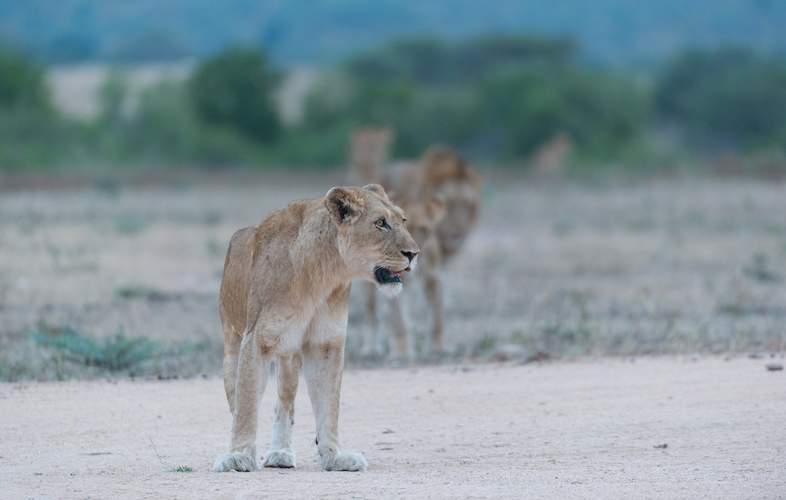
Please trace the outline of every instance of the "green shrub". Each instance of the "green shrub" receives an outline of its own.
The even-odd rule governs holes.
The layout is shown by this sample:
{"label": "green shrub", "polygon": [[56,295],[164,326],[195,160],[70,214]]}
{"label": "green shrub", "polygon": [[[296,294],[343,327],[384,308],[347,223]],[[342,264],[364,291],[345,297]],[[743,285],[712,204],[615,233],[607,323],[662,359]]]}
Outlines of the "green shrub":
{"label": "green shrub", "polygon": [[261,156],[260,147],[231,127],[205,123],[197,115],[184,84],[172,81],[163,81],[144,90],[140,95],[135,109],[129,113],[122,110],[124,84],[115,81],[119,76],[111,74],[101,94],[105,96],[99,120],[93,130],[93,145],[98,156],[114,163],[188,163],[202,165],[222,165],[252,162]]}
{"label": "green shrub", "polygon": [[65,157],[74,155],[79,148],[80,127],[69,124],[53,111],[43,69],[22,54],[0,47],[0,169],[35,167],[54,163]]}
{"label": "green shrub", "polygon": [[0,110],[21,109],[39,113],[47,113],[52,111],[50,102],[49,92],[46,82],[43,68],[39,66],[21,54],[6,48],[0,47]]}
{"label": "green shrub", "polygon": [[38,329],[30,333],[38,344],[61,352],[67,360],[76,363],[100,368],[112,371],[117,371],[129,369],[151,358],[156,350],[156,343],[144,337],[126,337],[120,329],[114,336],[99,340],[94,339],[69,326],[57,327],[41,325]]}
{"label": "green shrub", "polygon": [[686,131],[689,139],[696,143],[714,147],[753,149],[771,146],[786,147],[786,60],[782,57],[765,57],[746,50],[729,48],[715,51],[690,51],[679,56],[670,63],[657,83],[655,101],[658,114],[669,123],[678,125]]}
{"label": "green shrub", "polygon": [[561,132],[568,134],[582,153],[591,156],[611,156],[636,139],[642,132],[647,122],[648,102],[646,94],[626,79],[605,73],[561,65],[547,65],[528,68],[507,69],[490,75],[482,82],[479,92],[482,100],[482,108],[485,118],[481,123],[492,124],[490,130],[496,129],[496,143],[506,156],[521,157],[529,155],[539,146]]}
{"label": "green shrub", "polygon": [[[477,157],[495,160],[525,158],[558,133],[568,134],[582,156],[605,159],[615,155],[637,141],[649,121],[649,95],[631,80],[605,71],[589,69],[571,61],[573,46],[564,40],[493,37],[452,44],[428,40],[394,43],[389,48],[350,60],[341,76],[332,75],[314,88],[306,102],[303,129],[333,142],[331,131],[367,125],[388,125],[396,130],[395,155],[411,157],[421,154],[429,145],[440,142],[450,144]],[[479,67],[472,66],[468,61],[478,61]]]}
{"label": "green shrub", "polygon": [[0,110],[0,170],[42,167],[60,163],[79,155],[82,149],[82,136],[84,128],[77,124],[70,123],[53,114],[16,108],[8,110]]}
{"label": "green shrub", "polygon": [[234,128],[251,140],[263,143],[273,143],[280,133],[280,123],[273,97],[279,79],[277,74],[271,70],[264,54],[259,50],[234,48],[227,50],[220,54],[201,63],[196,69],[189,82],[189,89],[194,108],[201,120],[208,124]]}

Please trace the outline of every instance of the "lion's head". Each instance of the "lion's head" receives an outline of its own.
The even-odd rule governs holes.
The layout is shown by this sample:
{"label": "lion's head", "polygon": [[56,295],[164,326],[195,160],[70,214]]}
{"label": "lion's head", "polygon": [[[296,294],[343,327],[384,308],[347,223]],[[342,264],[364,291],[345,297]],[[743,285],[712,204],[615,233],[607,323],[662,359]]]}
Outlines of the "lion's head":
{"label": "lion's head", "polygon": [[427,242],[435,237],[436,228],[439,223],[444,217],[446,212],[444,203],[440,196],[422,201],[406,201],[401,203],[400,206],[405,212],[407,217],[406,226],[408,230],[421,250]]}
{"label": "lion's head", "polygon": [[481,197],[481,180],[478,174],[468,166],[464,159],[451,149],[440,146],[429,148],[421,160],[420,179],[422,198],[429,199],[439,198],[444,202],[445,215],[437,224],[435,230],[443,255],[448,257],[458,252],[478,220]]}
{"label": "lion's head", "polygon": [[400,276],[402,272],[409,271],[420,249],[405,226],[406,218],[402,209],[391,202],[382,186],[375,184],[370,184],[362,188],[352,187],[334,187],[325,195],[325,204],[338,231],[338,249],[345,263],[354,275],[374,282],[386,293],[394,294],[399,292],[402,287]]}

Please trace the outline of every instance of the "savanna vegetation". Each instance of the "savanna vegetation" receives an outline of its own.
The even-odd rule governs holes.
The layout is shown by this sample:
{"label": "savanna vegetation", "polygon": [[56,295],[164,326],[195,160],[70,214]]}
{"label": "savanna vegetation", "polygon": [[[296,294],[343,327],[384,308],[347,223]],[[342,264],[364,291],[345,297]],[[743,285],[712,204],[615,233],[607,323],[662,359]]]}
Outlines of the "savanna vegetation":
{"label": "savanna vegetation", "polygon": [[412,158],[436,141],[451,144],[478,161],[523,165],[541,145],[559,134],[570,137],[577,162],[590,165],[612,162],[645,167],[681,155],[774,152],[782,158],[786,145],[786,58],[733,48],[683,52],[653,71],[590,64],[573,41],[567,39],[517,36],[488,36],[453,42],[432,38],[405,39],[356,55],[323,70],[305,98],[301,119],[285,124],[275,100],[286,72],[257,48],[231,48],[201,61],[184,81],[164,81],[144,89],[133,106],[128,106],[128,83],[121,70],[111,73],[102,86],[98,116],[86,122],[63,116],[52,105],[43,67],[22,53],[8,49],[0,50],[0,168],[88,165],[102,166],[177,165],[225,166],[230,165],[336,165],[344,161],[348,133],[354,126],[387,125],[396,130],[395,155]]}

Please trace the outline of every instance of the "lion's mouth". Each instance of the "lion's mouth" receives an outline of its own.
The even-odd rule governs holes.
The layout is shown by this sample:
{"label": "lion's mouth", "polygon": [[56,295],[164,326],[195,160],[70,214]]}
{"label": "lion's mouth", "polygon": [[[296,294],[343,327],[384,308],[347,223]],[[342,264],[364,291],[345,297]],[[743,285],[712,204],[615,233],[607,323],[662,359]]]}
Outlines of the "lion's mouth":
{"label": "lion's mouth", "polygon": [[[400,275],[402,271],[395,272],[385,267],[380,266],[375,268],[374,274],[376,281],[380,284],[386,284],[401,283]],[[408,271],[409,267],[403,270]]]}

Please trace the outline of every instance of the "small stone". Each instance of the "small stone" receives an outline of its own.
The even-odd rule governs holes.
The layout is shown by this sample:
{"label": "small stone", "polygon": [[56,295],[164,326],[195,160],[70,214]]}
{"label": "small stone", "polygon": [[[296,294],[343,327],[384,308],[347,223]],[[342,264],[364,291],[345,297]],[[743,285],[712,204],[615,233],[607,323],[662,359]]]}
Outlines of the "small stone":
{"label": "small stone", "polygon": [[668,444],[667,443],[664,443],[660,444],[654,445],[654,448],[657,449],[666,449],[668,448]]}
{"label": "small stone", "polygon": [[498,347],[493,353],[491,357],[492,360],[498,362],[504,362],[514,360],[523,361],[528,359],[530,353],[523,346],[515,344],[505,344]]}
{"label": "small stone", "polygon": [[783,370],[783,365],[784,364],[772,362],[774,363],[768,363],[765,365],[767,371],[779,371]]}

